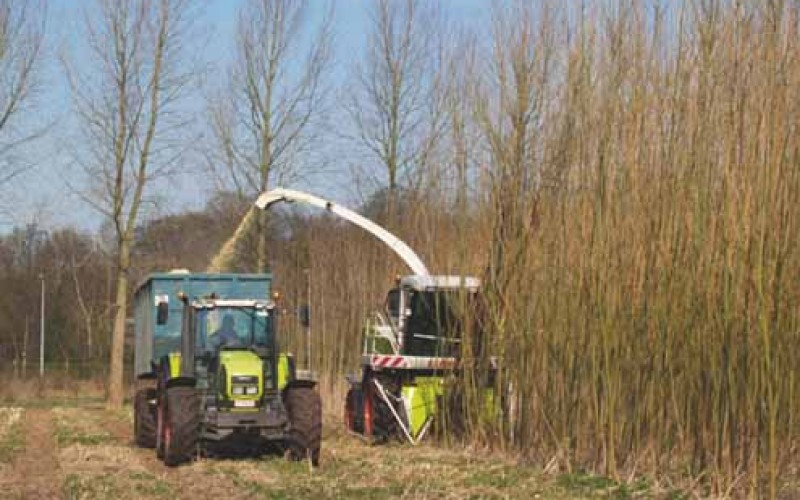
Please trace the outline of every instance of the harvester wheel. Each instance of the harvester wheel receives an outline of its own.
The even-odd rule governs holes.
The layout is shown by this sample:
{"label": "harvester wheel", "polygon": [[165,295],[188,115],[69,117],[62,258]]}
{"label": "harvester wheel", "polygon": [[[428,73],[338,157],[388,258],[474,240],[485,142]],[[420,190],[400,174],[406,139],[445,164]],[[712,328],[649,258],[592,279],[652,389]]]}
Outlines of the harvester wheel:
{"label": "harvester wheel", "polygon": [[191,460],[197,449],[201,424],[201,416],[200,409],[201,403],[200,394],[192,387],[172,387],[167,389],[166,396],[166,410],[163,423],[163,455],[164,463],[169,466],[175,466]]}
{"label": "harvester wheel", "polygon": [[289,460],[303,460],[309,457],[313,466],[319,465],[319,461],[321,442],[321,402],[319,394],[311,387],[291,387],[284,391],[284,402],[290,419],[290,428],[288,432],[286,453]]}
{"label": "harvester wheel", "polygon": [[346,397],[344,418],[346,427],[348,431],[358,433],[364,433],[364,425],[363,392],[361,389],[351,388],[348,392]]}
{"label": "harvester wheel", "polygon": [[156,444],[157,420],[156,409],[148,403],[156,397],[156,390],[152,388],[137,390],[134,400],[134,438],[137,446],[145,448],[154,448]]}
{"label": "harvester wheel", "polygon": [[372,436],[376,443],[384,443],[395,437],[399,437],[399,430],[395,418],[385,400],[381,398],[377,390],[371,391],[372,405]]}

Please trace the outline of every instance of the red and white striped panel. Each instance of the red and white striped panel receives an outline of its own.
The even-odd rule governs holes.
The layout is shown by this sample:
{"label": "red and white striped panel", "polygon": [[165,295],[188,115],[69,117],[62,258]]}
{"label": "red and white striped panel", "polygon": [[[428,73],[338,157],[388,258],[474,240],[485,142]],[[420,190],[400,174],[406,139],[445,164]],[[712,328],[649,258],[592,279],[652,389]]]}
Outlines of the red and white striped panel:
{"label": "red and white striped panel", "polygon": [[384,368],[404,368],[406,364],[404,356],[390,355],[373,355],[370,362],[373,367]]}
{"label": "red and white striped panel", "polygon": [[457,365],[457,360],[453,358],[425,357],[413,356],[391,355],[384,355],[372,354],[363,358],[363,362],[377,369],[434,369],[441,370],[454,369]]}

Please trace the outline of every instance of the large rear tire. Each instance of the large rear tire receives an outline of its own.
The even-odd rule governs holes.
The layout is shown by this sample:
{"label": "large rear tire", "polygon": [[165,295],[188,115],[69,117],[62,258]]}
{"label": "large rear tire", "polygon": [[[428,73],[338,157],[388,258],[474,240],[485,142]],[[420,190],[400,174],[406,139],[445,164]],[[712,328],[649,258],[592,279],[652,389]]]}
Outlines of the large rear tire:
{"label": "large rear tire", "polygon": [[289,416],[290,428],[287,434],[286,451],[287,458],[291,460],[299,460],[310,459],[313,466],[318,466],[320,456],[322,423],[321,422],[321,400],[319,394],[311,387],[290,387],[284,391],[284,402]]}
{"label": "large rear tire", "polygon": [[156,398],[156,390],[151,388],[137,390],[134,399],[134,439],[137,446],[145,448],[154,448],[156,444],[157,420],[156,408],[149,402]]}
{"label": "large rear tire", "polygon": [[163,447],[163,461],[168,466],[175,466],[185,462],[191,461],[196,453],[200,434],[201,420],[201,402],[200,395],[194,387],[171,387],[166,390],[166,411],[164,416]]}

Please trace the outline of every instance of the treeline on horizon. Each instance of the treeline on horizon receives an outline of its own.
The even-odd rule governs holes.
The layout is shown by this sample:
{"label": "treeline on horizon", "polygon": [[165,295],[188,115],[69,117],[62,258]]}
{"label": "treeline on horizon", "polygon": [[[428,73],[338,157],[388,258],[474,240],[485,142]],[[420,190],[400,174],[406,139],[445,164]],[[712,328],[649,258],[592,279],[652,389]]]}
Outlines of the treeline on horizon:
{"label": "treeline on horizon", "polygon": [[[409,8],[420,3],[388,2],[395,8],[375,11],[375,34],[394,33],[409,50],[392,71],[365,76],[366,90],[380,101],[383,87],[423,69],[430,87],[414,95],[413,113],[392,108],[402,119],[373,122],[357,112],[345,113],[361,125],[365,136],[385,124],[390,136],[375,159],[385,178],[362,209],[418,250],[433,273],[480,275],[487,309],[482,346],[502,367],[495,383],[508,409],[498,423],[481,418],[480,392],[475,389],[482,362],[463,373],[468,442],[509,450],[550,470],[590,471],[629,481],[645,476],[665,488],[688,488],[699,496],[775,497],[797,488],[800,369],[800,72],[800,3],[781,0],[654,2],[583,2],[581,9],[545,2],[496,5],[485,27],[491,36],[484,39],[468,32],[449,33],[436,62],[421,67],[409,37],[420,23]],[[266,258],[289,308],[309,301],[312,307],[312,365],[324,375],[329,390],[341,393],[343,374],[357,369],[364,316],[379,303],[403,264],[368,236],[325,215],[285,212],[265,216],[256,233],[240,244],[233,272],[257,270]],[[63,333],[65,352],[78,352],[92,337],[97,360],[108,357],[113,246],[98,249],[91,237],[66,230],[50,234],[40,253],[64,289],[51,319]],[[219,194],[204,210],[140,223],[132,255],[136,275],[179,266],[201,271],[238,225],[255,193]],[[0,314],[15,321],[2,335],[19,335],[25,311],[37,297],[36,277],[15,254],[17,233],[0,241],[0,275],[5,287]],[[287,332],[302,333],[289,314],[284,324]],[[408,121],[425,124],[404,135]],[[379,52],[363,64],[380,65]],[[326,186],[314,186],[314,193],[326,196]],[[397,96],[416,88],[405,82]]]}

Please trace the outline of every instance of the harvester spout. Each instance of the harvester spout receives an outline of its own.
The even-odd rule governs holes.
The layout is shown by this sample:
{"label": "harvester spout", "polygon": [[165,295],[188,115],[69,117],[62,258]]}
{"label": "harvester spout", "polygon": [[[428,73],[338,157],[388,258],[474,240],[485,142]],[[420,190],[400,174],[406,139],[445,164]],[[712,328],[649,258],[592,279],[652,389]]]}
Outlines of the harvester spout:
{"label": "harvester spout", "polygon": [[308,193],[284,188],[277,188],[260,194],[255,204],[258,208],[266,210],[275,203],[282,202],[301,202],[330,212],[365,230],[383,242],[401,258],[412,271],[416,275],[426,278],[430,278],[430,273],[418,255],[404,242],[377,224],[353,211],[332,202]]}

